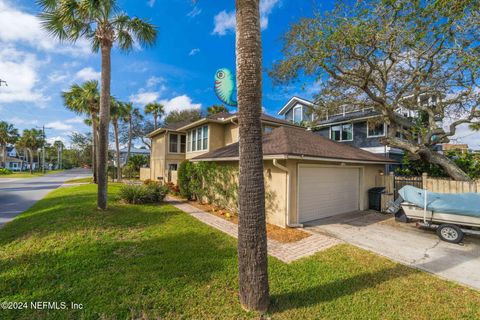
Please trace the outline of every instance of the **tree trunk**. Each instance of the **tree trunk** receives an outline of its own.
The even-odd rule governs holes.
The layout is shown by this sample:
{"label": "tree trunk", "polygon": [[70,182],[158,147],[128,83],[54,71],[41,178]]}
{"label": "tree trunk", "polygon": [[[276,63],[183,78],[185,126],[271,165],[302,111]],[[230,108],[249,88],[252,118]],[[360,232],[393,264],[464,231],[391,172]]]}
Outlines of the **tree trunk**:
{"label": "tree trunk", "polygon": [[118,121],[114,121],[113,123],[115,140],[116,152],[117,170],[117,182],[120,182],[122,179],[121,169],[120,158],[120,149],[119,145],[118,128]]}
{"label": "tree trunk", "polygon": [[238,236],[239,287],[240,301],[243,309],[267,312],[269,301],[269,291],[267,261],[267,245],[265,211],[265,196],[263,170],[262,131],[261,125],[262,79],[262,57],[259,12],[259,0],[236,0],[236,57],[239,127],[239,213]]}
{"label": "tree trunk", "polygon": [[96,159],[98,151],[98,131],[97,114],[93,112],[92,117],[92,165],[93,177],[93,181],[96,185],[97,181],[97,167],[96,163],[97,163]]}
{"label": "tree trunk", "polygon": [[2,145],[2,160],[3,168],[7,169],[6,168],[6,156],[7,158],[6,151],[6,145]]}
{"label": "tree trunk", "polygon": [[101,49],[102,59],[101,82],[100,112],[99,135],[99,141],[97,157],[97,179],[98,183],[97,202],[98,209],[107,210],[107,195],[108,181],[107,172],[108,150],[108,135],[110,119],[110,102],[111,66],[111,45],[107,45],[103,44]]}
{"label": "tree trunk", "polygon": [[154,119],[154,130],[158,129],[157,128],[157,113],[155,112],[153,113]]}
{"label": "tree trunk", "polygon": [[131,150],[132,134],[132,122],[130,118],[129,123],[128,140],[127,155],[126,160],[126,162],[127,164],[130,157]]}
{"label": "tree trunk", "polygon": [[30,174],[33,174],[33,151],[30,149],[28,149],[28,152],[30,156]]}
{"label": "tree trunk", "polygon": [[445,172],[447,174],[453,179],[459,181],[471,181],[471,178],[463,171],[450,159],[444,155],[432,150],[428,149],[420,152],[421,158],[430,163],[436,164],[440,166]]}

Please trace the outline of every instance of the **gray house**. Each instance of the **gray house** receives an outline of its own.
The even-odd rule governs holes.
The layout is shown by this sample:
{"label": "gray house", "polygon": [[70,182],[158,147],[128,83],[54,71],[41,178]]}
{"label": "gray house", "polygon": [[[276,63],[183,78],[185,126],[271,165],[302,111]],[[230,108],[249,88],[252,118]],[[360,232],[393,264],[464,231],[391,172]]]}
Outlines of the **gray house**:
{"label": "gray house", "polygon": [[[292,97],[278,113],[287,120],[297,124],[304,123],[308,123],[312,125],[312,131],[322,136],[338,142],[357,147],[364,150],[377,154],[382,155],[394,160],[400,161],[403,156],[403,151],[383,144],[380,140],[387,135],[388,126],[384,123],[379,121],[379,113],[373,110],[372,108],[359,110],[353,108],[343,107],[338,113],[332,114],[325,113],[324,117],[318,119],[310,110],[316,106],[313,102],[297,97]],[[393,166],[390,166],[387,171],[393,170]]]}

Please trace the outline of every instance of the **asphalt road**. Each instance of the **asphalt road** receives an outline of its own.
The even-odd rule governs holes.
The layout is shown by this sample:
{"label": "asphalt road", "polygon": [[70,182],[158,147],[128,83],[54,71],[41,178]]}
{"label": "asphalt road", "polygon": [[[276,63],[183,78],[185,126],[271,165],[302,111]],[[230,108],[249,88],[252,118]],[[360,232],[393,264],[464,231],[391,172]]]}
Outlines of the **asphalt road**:
{"label": "asphalt road", "polygon": [[31,207],[34,203],[41,199],[51,191],[61,186],[67,180],[79,178],[83,178],[91,176],[91,171],[86,169],[72,169],[66,171],[54,174],[48,174],[42,177],[26,178],[0,178],[0,227],[4,224],[14,219],[19,214]]}

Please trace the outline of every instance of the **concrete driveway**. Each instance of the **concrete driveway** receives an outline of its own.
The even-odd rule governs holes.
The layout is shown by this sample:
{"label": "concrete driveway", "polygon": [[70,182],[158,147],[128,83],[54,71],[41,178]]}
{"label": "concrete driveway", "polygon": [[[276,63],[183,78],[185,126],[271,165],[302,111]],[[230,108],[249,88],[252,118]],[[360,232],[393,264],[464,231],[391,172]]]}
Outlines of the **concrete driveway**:
{"label": "concrete driveway", "polygon": [[414,223],[407,224],[396,222],[392,216],[369,212],[356,212],[310,222],[305,226],[308,230],[333,236],[354,245],[386,257],[403,264],[435,274],[443,278],[457,282],[471,287],[480,290],[480,237],[466,236],[463,244],[458,245],[445,242],[440,240],[434,231],[417,229]]}
{"label": "concrete driveway", "polygon": [[0,178],[0,227],[4,224],[14,219],[14,217],[31,207],[36,202],[42,198],[51,191],[59,187],[66,181],[72,179],[88,177],[92,175],[91,170],[83,169],[73,169],[54,174],[48,174],[41,177],[25,178]]}

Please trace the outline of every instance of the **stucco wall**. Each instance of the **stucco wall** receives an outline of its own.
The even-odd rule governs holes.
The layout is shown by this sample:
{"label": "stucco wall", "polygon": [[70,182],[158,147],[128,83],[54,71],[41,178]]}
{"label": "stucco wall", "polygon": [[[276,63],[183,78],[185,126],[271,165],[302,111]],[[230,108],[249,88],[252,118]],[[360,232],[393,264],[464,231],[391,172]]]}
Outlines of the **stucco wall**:
{"label": "stucco wall", "polygon": [[161,178],[166,179],[168,174],[167,170],[169,163],[175,163],[180,164],[185,158],[185,154],[175,153],[169,153],[167,148],[168,138],[167,140],[168,133],[162,133],[152,138],[152,147],[150,159],[150,179],[154,180],[158,180]]}
{"label": "stucco wall", "polygon": [[239,128],[237,124],[230,123],[224,126],[224,144],[227,145],[238,142],[239,134]]}

